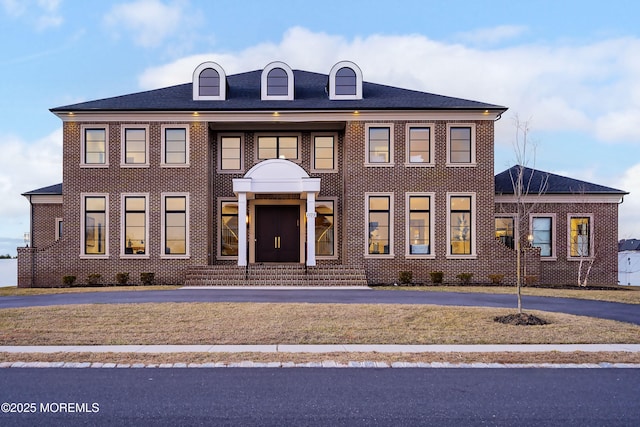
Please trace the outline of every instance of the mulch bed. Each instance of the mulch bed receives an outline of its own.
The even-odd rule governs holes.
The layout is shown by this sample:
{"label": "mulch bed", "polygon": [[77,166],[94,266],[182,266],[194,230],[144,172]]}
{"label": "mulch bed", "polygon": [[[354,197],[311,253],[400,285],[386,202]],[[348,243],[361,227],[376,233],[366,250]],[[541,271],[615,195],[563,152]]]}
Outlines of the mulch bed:
{"label": "mulch bed", "polygon": [[529,326],[544,325],[549,323],[535,315],[524,313],[517,313],[501,316],[494,317],[494,321],[504,324],[510,325],[521,326]]}

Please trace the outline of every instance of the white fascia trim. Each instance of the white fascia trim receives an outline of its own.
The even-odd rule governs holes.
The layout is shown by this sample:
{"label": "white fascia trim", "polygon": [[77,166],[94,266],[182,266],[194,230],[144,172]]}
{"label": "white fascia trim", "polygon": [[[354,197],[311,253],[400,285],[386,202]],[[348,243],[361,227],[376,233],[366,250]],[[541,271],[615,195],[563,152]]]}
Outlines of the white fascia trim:
{"label": "white fascia trim", "polygon": [[63,195],[28,195],[27,198],[31,204],[63,204]]}
{"label": "white fascia trim", "polygon": [[[521,202],[526,203],[552,203],[565,204],[588,203],[605,203],[618,204],[623,200],[623,196],[618,194],[577,194],[559,194],[527,195],[521,197]],[[503,194],[494,196],[494,201],[497,203],[516,203],[516,197],[511,194]]]}
{"label": "white fascia trim", "polygon": [[257,121],[262,122],[302,122],[315,121],[319,122],[332,121],[390,121],[403,120],[436,121],[458,120],[471,121],[487,120],[494,121],[499,115],[500,111],[496,110],[488,114],[475,110],[424,110],[420,111],[410,110],[370,110],[366,111],[354,110],[291,110],[285,111],[276,110],[272,111],[161,111],[157,112],[141,111],[124,112],[120,111],[72,112],[54,112],[64,122],[93,122],[97,121],[122,122],[224,122],[232,123]]}
{"label": "white fascia trim", "polygon": [[[193,73],[193,100],[226,100],[226,74],[223,68],[218,64],[214,62],[204,62],[195,69]],[[209,68],[214,69],[218,73],[220,82],[219,93],[217,96],[211,95],[199,95],[199,77],[202,71]]]}
{"label": "white fascia trim", "polygon": [[[288,64],[279,61],[275,61],[268,64],[263,70],[261,76],[261,100],[294,100],[294,75],[292,70]],[[287,81],[288,85],[287,90],[287,95],[268,95],[268,73],[276,68],[280,68],[284,70],[287,75]]]}

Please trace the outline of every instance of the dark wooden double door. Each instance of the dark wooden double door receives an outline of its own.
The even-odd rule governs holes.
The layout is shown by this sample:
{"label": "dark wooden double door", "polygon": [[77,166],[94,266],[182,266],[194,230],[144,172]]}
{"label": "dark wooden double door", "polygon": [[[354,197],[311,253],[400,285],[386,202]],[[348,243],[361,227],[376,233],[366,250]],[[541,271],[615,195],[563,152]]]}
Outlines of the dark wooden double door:
{"label": "dark wooden double door", "polygon": [[255,248],[255,258],[256,262],[300,262],[300,206],[280,205],[276,206],[266,205],[256,205],[256,225],[255,233],[256,237]]}

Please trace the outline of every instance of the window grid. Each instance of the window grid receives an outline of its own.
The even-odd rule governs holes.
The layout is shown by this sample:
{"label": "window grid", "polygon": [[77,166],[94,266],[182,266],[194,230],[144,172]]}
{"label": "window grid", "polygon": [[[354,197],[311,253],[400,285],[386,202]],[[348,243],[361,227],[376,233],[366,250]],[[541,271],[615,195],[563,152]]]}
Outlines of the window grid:
{"label": "window grid", "polygon": [[592,256],[591,249],[591,216],[576,215],[576,216],[569,216],[569,257],[588,257]]}
{"label": "window grid", "polygon": [[367,163],[373,165],[391,165],[393,161],[392,142],[392,130],[391,126],[370,126],[367,130]]}
{"label": "window grid", "polygon": [[91,165],[105,165],[107,161],[107,151],[106,128],[84,128],[84,164]]}
{"label": "window grid", "polygon": [[502,244],[511,249],[514,249],[515,245],[514,234],[514,217],[496,217],[494,222],[495,224],[495,238],[501,242]]}
{"label": "window grid", "polygon": [[258,160],[273,159],[286,159],[296,161],[298,160],[298,136],[260,136],[258,139]]}
{"label": "window grid", "polygon": [[314,170],[335,170],[335,136],[314,136]]}
{"label": "window grid", "polygon": [[431,163],[431,155],[430,151],[431,139],[431,129],[428,127],[409,127],[409,163],[416,164]]}
{"label": "window grid", "polygon": [[549,216],[536,216],[532,218],[532,234],[533,238],[532,245],[534,247],[540,248],[540,253],[541,257],[549,258],[552,257],[554,252],[553,247],[553,217]]}
{"label": "window grid", "polygon": [[139,166],[148,165],[147,140],[147,128],[139,127],[126,127],[123,131],[123,164],[127,166]]}
{"label": "window grid", "polygon": [[242,150],[242,140],[240,136],[222,136],[220,140],[220,170],[227,171],[232,170],[236,171],[242,168],[241,154]]}
{"label": "window grid", "polygon": [[220,255],[238,257],[238,201],[223,201],[221,204],[221,227],[220,250]]}

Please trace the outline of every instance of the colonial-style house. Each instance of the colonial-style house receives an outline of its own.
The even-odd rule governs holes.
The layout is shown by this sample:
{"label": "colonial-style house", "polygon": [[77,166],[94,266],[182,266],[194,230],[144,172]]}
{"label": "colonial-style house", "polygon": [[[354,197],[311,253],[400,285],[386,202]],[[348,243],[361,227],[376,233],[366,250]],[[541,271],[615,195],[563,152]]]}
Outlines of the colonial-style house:
{"label": "colonial-style house", "polygon": [[[210,61],[196,67],[191,83],[55,108],[50,110],[63,121],[63,183],[25,193],[31,204],[31,246],[18,249],[18,284],[22,287],[59,286],[63,276],[73,275],[83,284],[89,275],[100,274],[101,283],[114,283],[117,273],[129,273],[130,283],[139,283],[141,273],[154,273],[156,283],[198,285],[346,285],[361,285],[396,282],[401,271],[411,271],[415,282],[429,282],[430,272],[443,271],[445,282],[456,282],[460,273],[472,273],[474,282],[488,282],[488,275],[504,275],[507,284],[515,280],[515,248],[512,243],[523,233],[509,233],[509,191],[494,174],[494,123],[507,109],[497,105],[365,82],[359,66],[345,60],[332,66],[326,75],[293,69],[284,62],[273,62],[259,70],[227,76],[221,65]],[[597,281],[616,283],[617,204],[625,193],[614,189],[594,197],[591,185],[576,194],[585,207],[577,210],[568,193],[556,194],[550,178],[547,198],[531,216],[534,250],[528,254],[529,268],[544,283],[570,282],[575,258],[596,256],[595,235],[598,240],[597,262],[603,266]],[[589,242],[573,244],[574,233],[583,236],[588,229]]]}

